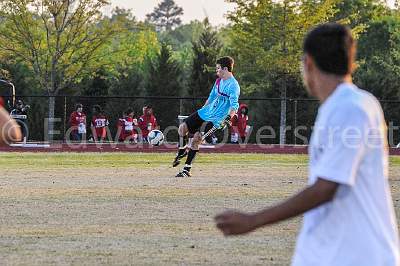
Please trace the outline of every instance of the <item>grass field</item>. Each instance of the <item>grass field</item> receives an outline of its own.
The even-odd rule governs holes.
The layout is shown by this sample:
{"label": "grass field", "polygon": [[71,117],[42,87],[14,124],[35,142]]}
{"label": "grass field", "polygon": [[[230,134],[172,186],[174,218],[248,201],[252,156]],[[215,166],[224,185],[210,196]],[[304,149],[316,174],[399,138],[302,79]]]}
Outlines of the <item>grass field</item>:
{"label": "grass field", "polygon": [[[0,153],[0,163],[2,170],[0,181],[0,265],[7,265],[176,265],[289,265],[301,219],[297,218],[241,237],[225,238],[214,228],[213,216],[226,208],[235,208],[253,210],[269,205],[288,196],[302,188],[306,184],[307,170],[307,157],[296,155],[216,154],[201,154],[197,159],[192,178],[174,178],[177,169],[170,167],[173,154],[85,153],[40,154],[26,153]],[[397,216],[400,217],[400,157],[392,157],[390,166],[391,184]]]}

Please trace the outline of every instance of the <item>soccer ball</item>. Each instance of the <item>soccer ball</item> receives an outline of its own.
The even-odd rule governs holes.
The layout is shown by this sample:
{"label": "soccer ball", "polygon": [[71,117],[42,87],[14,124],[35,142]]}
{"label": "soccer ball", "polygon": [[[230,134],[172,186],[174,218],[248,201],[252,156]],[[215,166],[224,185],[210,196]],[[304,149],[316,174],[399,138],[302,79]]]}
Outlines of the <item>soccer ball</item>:
{"label": "soccer ball", "polygon": [[164,140],[164,136],[162,132],[159,130],[152,130],[148,135],[148,142],[153,146],[158,146],[162,144]]}

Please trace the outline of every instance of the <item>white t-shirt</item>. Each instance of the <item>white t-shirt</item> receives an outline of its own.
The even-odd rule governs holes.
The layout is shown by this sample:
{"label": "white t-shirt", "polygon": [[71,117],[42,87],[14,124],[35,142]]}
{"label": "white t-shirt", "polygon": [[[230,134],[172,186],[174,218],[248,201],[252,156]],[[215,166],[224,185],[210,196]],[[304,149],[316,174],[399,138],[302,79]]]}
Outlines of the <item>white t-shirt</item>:
{"label": "white t-shirt", "polygon": [[342,82],[320,107],[313,131],[309,148],[309,185],[314,184],[318,178],[340,183],[333,200],[307,212],[304,217],[303,226],[298,239],[292,264],[294,266],[400,266],[400,255],[399,238],[393,204],[388,183],[388,155],[386,126],[382,110],[378,101],[369,93],[359,89],[352,84]]}

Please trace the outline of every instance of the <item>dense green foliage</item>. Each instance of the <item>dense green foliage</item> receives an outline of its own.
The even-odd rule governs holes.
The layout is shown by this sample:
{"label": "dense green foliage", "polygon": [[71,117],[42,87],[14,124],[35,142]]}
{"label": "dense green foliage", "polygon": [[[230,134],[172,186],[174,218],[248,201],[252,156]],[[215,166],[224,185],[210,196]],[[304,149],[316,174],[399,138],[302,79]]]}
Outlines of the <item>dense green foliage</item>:
{"label": "dense green foliage", "polygon": [[[162,43],[160,52],[150,65],[149,74],[149,80],[147,90],[149,96],[155,95],[172,96],[177,96],[181,93],[180,84],[180,72],[178,63],[172,58],[172,53],[169,46],[164,43]],[[156,100],[148,101],[157,115],[158,121],[162,128],[175,124],[176,117],[179,112],[179,105],[175,104],[171,104],[168,100]]]}
{"label": "dense green foliage", "polygon": [[221,52],[222,46],[221,42],[218,38],[218,32],[211,27],[211,26],[206,19],[204,23],[205,28],[197,41],[192,42],[193,56],[192,67],[192,71],[190,80],[189,93],[191,96],[196,97],[200,96],[207,97],[213,84],[215,80],[215,68],[214,66],[217,59]]}

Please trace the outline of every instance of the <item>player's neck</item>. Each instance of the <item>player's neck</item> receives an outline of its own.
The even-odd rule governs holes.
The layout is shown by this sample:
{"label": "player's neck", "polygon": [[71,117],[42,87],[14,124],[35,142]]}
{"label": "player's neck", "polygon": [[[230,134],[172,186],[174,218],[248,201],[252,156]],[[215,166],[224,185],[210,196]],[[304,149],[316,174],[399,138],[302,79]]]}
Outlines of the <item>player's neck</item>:
{"label": "player's neck", "polygon": [[233,74],[230,72],[226,73],[222,78],[224,80],[231,79],[229,78],[233,77]]}
{"label": "player's neck", "polygon": [[320,88],[317,97],[320,101],[321,103],[325,101],[336,89],[341,83],[352,83],[352,80],[351,75],[347,75],[342,77],[338,76],[327,75],[327,76],[322,75],[320,79],[318,80],[319,86],[318,84],[316,85]]}

